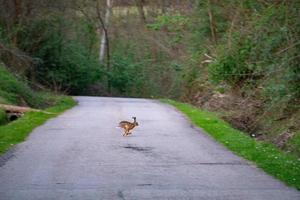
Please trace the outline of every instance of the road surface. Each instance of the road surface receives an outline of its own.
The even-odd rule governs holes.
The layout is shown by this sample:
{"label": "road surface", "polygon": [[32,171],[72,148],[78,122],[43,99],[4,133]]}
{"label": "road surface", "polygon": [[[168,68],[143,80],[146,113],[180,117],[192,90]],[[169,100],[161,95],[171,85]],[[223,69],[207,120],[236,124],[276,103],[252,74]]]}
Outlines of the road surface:
{"label": "road surface", "polygon": [[[225,200],[229,199],[240,200],[293,200],[300,199],[300,193],[267,175],[259,169],[233,154],[191,125],[184,116],[173,108],[153,100],[117,98],[76,97],[79,103],[76,107],[49,121],[34,130],[25,142],[18,145],[1,158],[0,177],[0,200],[21,199],[61,200],[76,199],[80,200],[121,199],[137,200],[148,199],[182,199]],[[140,126],[135,129],[130,137],[123,137],[120,129],[115,128],[120,120],[130,120],[135,115]]]}

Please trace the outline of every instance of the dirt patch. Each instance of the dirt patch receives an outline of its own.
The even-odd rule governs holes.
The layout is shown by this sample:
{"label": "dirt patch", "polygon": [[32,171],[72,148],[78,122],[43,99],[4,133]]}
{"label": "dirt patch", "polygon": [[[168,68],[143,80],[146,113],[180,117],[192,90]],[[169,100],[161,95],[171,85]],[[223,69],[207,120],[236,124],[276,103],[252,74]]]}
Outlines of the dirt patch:
{"label": "dirt patch", "polygon": [[277,145],[280,148],[284,148],[285,145],[289,140],[290,139],[294,136],[295,133],[288,131],[285,132],[279,135],[274,139],[273,143]]}
{"label": "dirt patch", "polygon": [[[246,133],[251,137],[254,137],[259,140],[271,142],[283,150],[287,150],[289,141],[296,132],[299,132],[300,117],[298,107],[294,106],[296,109],[288,109],[287,103],[283,102],[279,104],[269,104],[262,99],[258,89],[253,91],[251,95],[246,95],[239,89],[228,91],[224,94],[211,89],[210,92],[205,91],[189,95],[192,100],[187,102],[206,110],[216,112],[218,116],[227,122],[233,127]],[[298,101],[293,102],[288,103],[294,105],[299,105]]]}
{"label": "dirt patch", "polygon": [[197,106],[210,111],[215,111],[219,113],[221,118],[230,123],[233,127],[243,131],[248,132],[251,136],[255,135],[256,136],[258,135],[257,131],[259,128],[259,124],[256,120],[258,115],[260,115],[261,106],[260,102],[251,98],[244,98],[236,94],[232,93],[226,94],[222,94],[217,92],[208,97],[207,95],[203,98],[199,96],[199,98],[196,104]]}

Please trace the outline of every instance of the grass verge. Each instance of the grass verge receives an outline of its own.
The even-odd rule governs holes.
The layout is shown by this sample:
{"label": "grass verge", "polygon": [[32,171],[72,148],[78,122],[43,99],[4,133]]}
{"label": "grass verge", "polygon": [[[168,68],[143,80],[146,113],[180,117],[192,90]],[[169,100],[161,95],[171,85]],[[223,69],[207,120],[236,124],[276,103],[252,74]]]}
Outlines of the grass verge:
{"label": "grass verge", "polygon": [[70,97],[57,97],[56,103],[52,107],[45,109],[45,111],[53,113],[54,114],[48,114],[40,112],[29,112],[19,119],[8,124],[1,126],[0,127],[0,154],[4,153],[10,147],[15,144],[16,144],[25,140],[25,139],[34,128],[42,124],[48,119],[56,116],[65,110],[70,108],[74,106],[76,104],[74,100]]}
{"label": "grass verge", "polygon": [[170,104],[174,106],[188,117],[194,125],[202,128],[205,132],[211,136],[218,142],[222,144],[236,154],[256,164],[260,168],[275,177],[286,183],[287,185],[292,186],[300,190],[300,160],[295,156],[284,152],[278,149],[275,145],[258,141],[249,137],[245,134],[233,128],[227,123],[217,117],[214,113],[202,110],[185,103],[181,103],[171,100],[161,100],[162,102]]}

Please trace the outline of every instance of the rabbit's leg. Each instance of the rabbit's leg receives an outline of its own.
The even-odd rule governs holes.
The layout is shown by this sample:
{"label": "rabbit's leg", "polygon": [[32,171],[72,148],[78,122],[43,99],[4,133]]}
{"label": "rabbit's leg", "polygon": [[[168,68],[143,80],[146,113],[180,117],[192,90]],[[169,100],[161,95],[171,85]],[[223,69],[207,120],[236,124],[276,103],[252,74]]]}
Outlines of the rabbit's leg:
{"label": "rabbit's leg", "polygon": [[128,130],[127,135],[127,136],[131,134],[133,134],[129,131],[131,130]]}
{"label": "rabbit's leg", "polygon": [[125,131],[123,135],[123,136],[127,136],[129,131],[127,130],[129,129],[125,129]]}
{"label": "rabbit's leg", "polygon": [[123,136],[127,136],[126,135],[127,130],[125,128],[124,131]]}
{"label": "rabbit's leg", "polygon": [[133,134],[131,133],[133,132],[129,132],[133,130],[131,129],[133,128],[129,127],[127,135]]}

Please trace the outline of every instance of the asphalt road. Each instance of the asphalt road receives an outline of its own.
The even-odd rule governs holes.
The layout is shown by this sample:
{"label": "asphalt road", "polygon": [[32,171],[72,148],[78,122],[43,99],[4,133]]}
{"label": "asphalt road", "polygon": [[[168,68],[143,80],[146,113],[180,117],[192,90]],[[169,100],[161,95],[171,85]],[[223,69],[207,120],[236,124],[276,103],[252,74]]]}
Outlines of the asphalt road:
{"label": "asphalt road", "polygon": [[[243,200],[293,200],[300,199],[300,193],[267,175],[257,168],[228,151],[190,124],[184,116],[171,107],[152,100],[116,98],[75,97],[79,102],[78,106],[47,122],[43,125],[35,129],[26,141],[18,145],[0,158],[0,200],[7,200],[14,199],[19,200],[34,199],[49,200],[47,199],[59,200],[78,199],[82,200],[119,199],[183,199],[224,200],[228,199]],[[140,126],[128,137],[123,137],[121,130],[116,128],[119,121],[124,120],[131,120],[131,116],[136,116]]]}

